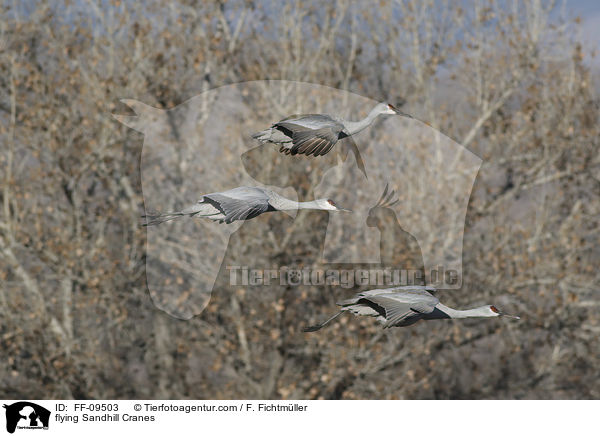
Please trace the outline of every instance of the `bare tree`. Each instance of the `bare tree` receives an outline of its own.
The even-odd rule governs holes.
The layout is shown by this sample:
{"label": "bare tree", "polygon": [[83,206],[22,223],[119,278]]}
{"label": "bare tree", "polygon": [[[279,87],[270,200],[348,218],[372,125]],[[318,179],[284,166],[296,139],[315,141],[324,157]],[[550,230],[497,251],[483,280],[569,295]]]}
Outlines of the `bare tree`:
{"label": "bare tree", "polygon": [[[449,1],[381,1],[376,8],[351,0],[290,2],[274,8],[271,1],[190,2],[153,0],[143,7],[133,2],[89,2],[60,2],[28,7],[29,2],[3,2],[0,11],[0,301],[1,393],[8,397],[111,398],[600,398],[600,386],[594,369],[599,366],[598,331],[600,175],[597,72],[589,67],[588,54],[574,35],[579,23],[555,2],[470,0],[461,8]],[[256,119],[273,120],[295,112],[338,109],[351,118],[360,114],[359,106],[302,93],[298,82],[318,83],[376,99],[405,101],[403,109],[463,145],[483,159],[469,204],[463,243],[463,289],[448,293],[449,305],[498,301],[524,317],[520,323],[443,322],[383,332],[368,319],[345,319],[316,335],[303,335],[300,327],[329,312],[335,300],[354,290],[331,286],[232,286],[223,265],[210,302],[200,316],[182,322],[156,308],[146,285],[146,234],[138,218],[144,211],[140,165],[144,137],[113,120],[111,113],[135,115],[119,99],[134,98],[160,110],[173,109],[191,98],[224,85],[261,79],[282,80],[277,87],[256,83],[256,93],[246,97]],[[319,267],[327,213],[301,211],[297,217],[266,215],[231,233],[232,245],[248,248],[226,251],[224,265]],[[325,157],[310,169],[292,165],[279,173],[271,166],[277,151],[264,148],[244,155],[273,185],[294,186],[300,199],[310,198],[321,173],[333,165],[338,156]],[[192,129],[172,110],[165,134],[170,147],[202,135],[213,100],[201,100]],[[180,187],[159,207],[169,209],[195,194],[182,179],[194,161],[183,147],[167,161],[169,184]],[[207,260],[172,244],[168,249],[186,265]],[[216,181],[235,176],[213,168]],[[226,138],[242,142],[243,132],[230,131]],[[168,278],[187,280],[184,273]]]}

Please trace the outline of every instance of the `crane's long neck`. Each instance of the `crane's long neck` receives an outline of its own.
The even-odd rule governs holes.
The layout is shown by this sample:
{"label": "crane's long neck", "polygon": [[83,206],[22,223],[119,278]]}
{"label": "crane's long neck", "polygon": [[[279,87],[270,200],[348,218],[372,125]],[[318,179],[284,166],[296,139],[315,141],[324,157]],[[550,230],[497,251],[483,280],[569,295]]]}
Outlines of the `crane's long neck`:
{"label": "crane's long neck", "polygon": [[314,201],[299,202],[298,204],[298,208],[303,209],[323,209],[323,207],[319,204],[318,204],[316,200],[312,200]]}
{"label": "crane's long neck", "polygon": [[303,202],[299,202],[287,199],[283,197],[279,196],[276,198],[271,200],[272,205],[277,209],[284,211],[288,210],[307,209],[322,209],[322,207],[318,204],[316,200]]}
{"label": "crane's long neck", "polygon": [[380,113],[377,107],[374,107],[370,112],[365,118],[359,121],[344,121],[343,123],[348,134],[351,135],[355,134],[361,131],[370,126]]}
{"label": "crane's long neck", "polygon": [[[449,317],[452,318],[462,318],[485,317],[490,317],[489,311],[487,306],[464,310],[459,310],[453,309],[442,304],[438,303],[435,308],[438,309]],[[442,314],[438,314],[441,316],[434,316],[437,318],[446,318]],[[434,309],[434,313],[436,312]]]}

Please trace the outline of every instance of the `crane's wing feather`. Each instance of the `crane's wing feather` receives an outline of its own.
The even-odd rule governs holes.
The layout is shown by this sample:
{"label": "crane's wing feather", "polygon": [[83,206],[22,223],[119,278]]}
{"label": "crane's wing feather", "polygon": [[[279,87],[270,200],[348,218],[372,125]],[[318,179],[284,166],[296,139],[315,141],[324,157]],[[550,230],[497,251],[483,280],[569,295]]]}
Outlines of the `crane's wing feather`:
{"label": "crane's wing feather", "polygon": [[389,327],[397,325],[405,325],[415,322],[420,319],[421,315],[431,313],[439,302],[439,300],[428,292],[432,288],[422,287],[398,287],[400,288],[377,289],[360,293],[356,296],[359,302],[369,302],[375,305],[379,308],[383,309],[386,321],[384,327]]}
{"label": "crane's wing feather", "polygon": [[241,188],[243,189],[236,188],[236,190],[232,190],[221,193],[208,194],[203,197],[204,201],[209,202],[222,212],[225,217],[223,221],[228,224],[236,220],[249,220],[265,212],[269,209],[268,197],[260,190]]}
{"label": "crane's wing feather", "polygon": [[401,322],[415,315],[415,311],[412,310],[410,304],[394,300],[381,295],[369,298],[370,301],[376,304],[384,309],[385,313],[386,326],[391,326]]}
{"label": "crane's wing feather", "polygon": [[302,154],[318,156],[326,154],[337,143],[339,133],[330,128],[323,128],[315,130],[308,130],[304,129],[294,131],[292,138],[293,145],[290,150],[292,154]]}
{"label": "crane's wing feather", "polygon": [[399,299],[397,294],[380,294],[361,298],[361,300],[367,300],[382,308],[385,312],[385,323],[384,327],[389,327],[401,324],[405,322],[409,322],[416,317],[417,319],[420,318],[420,314],[426,314],[432,312],[436,304],[432,304],[434,299],[422,299],[415,296]]}
{"label": "crane's wing feather", "polygon": [[440,301],[429,292],[435,292],[435,288],[427,286],[420,286],[416,285],[414,286],[404,286],[393,288],[375,289],[358,293],[356,296],[361,297],[382,294],[391,294],[395,296],[393,298],[405,300],[411,302],[422,299],[427,299],[435,305]]}
{"label": "crane's wing feather", "polygon": [[292,115],[280,121],[273,126],[277,126],[283,123],[293,124],[302,127],[314,130],[327,127],[335,127],[339,126],[341,132],[343,125],[339,121],[328,115],[322,114],[303,114],[301,115]]}
{"label": "crane's wing feather", "polygon": [[395,299],[399,301],[403,300],[409,302],[416,303],[423,300],[428,301],[429,305],[436,306],[440,301],[429,292],[435,292],[435,288],[424,286],[414,285],[416,286],[404,286],[393,288],[374,289],[357,293],[353,298],[337,302],[336,304],[340,306],[345,306],[358,303],[356,302],[362,298],[369,298],[373,296],[384,294],[393,295]]}
{"label": "crane's wing feather", "polygon": [[257,201],[263,199],[268,200],[268,196],[264,190],[260,188],[256,187],[248,186],[241,186],[229,190],[207,195],[222,195],[230,198],[242,200],[252,200]]}
{"label": "crane's wing feather", "polygon": [[343,129],[343,125],[339,122],[329,117],[313,115],[300,118],[296,118],[276,123],[274,127],[282,131],[288,136],[292,138],[292,146],[290,150],[291,155],[300,154],[312,155],[316,156],[323,155],[330,151],[337,141]]}

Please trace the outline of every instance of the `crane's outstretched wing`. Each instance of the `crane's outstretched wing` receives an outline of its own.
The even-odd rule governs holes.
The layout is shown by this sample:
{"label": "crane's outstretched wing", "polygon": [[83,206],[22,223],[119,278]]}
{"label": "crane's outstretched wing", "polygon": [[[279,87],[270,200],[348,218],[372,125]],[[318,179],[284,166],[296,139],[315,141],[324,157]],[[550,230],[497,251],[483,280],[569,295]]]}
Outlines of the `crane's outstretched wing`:
{"label": "crane's outstretched wing", "polygon": [[222,221],[228,224],[237,220],[249,220],[269,210],[269,206],[268,198],[262,191],[251,188],[238,188],[220,193],[207,194],[203,196],[203,201],[208,202],[222,212],[225,217]]}
{"label": "crane's outstretched wing", "polygon": [[439,300],[430,293],[437,290],[431,286],[415,285],[410,286],[402,286],[391,288],[374,289],[358,293],[355,298],[373,296],[383,294],[389,294],[394,295],[395,298],[410,302],[421,300],[426,300],[431,302],[434,306],[439,303]]}
{"label": "crane's outstretched wing", "polygon": [[375,308],[385,319],[384,328],[395,326],[410,324],[420,319],[422,314],[430,313],[434,310],[438,300],[434,297],[429,296],[429,298],[421,296],[420,298],[415,295],[400,299],[398,294],[378,294],[380,295],[369,296],[359,299],[359,303],[369,302],[377,306]]}
{"label": "crane's outstretched wing", "polygon": [[339,122],[328,116],[314,114],[316,115],[307,115],[294,118],[291,117],[274,124],[273,127],[281,131],[288,136],[292,138],[292,148],[282,148],[283,153],[295,155],[300,154],[319,156],[327,154],[331,150],[338,140],[339,136],[343,129],[343,125]]}
{"label": "crane's outstretched wing", "polygon": [[383,318],[385,318],[384,328],[411,324],[421,318],[422,314],[431,313],[439,302],[439,300],[428,292],[434,288],[416,286],[411,287],[404,287],[384,289],[376,289],[359,293],[354,298],[336,303],[341,306],[360,305],[367,306],[378,313]]}

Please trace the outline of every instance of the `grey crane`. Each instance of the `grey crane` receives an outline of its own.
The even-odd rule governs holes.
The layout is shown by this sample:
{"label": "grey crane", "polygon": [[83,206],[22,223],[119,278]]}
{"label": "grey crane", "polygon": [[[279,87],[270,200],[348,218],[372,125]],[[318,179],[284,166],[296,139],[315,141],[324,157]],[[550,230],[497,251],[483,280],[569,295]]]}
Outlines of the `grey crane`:
{"label": "grey crane", "polygon": [[378,103],[364,119],[355,122],[342,119],[334,116],[323,114],[292,115],[274,124],[266,130],[253,134],[252,137],[262,143],[269,142],[280,146],[279,151],[289,155],[301,154],[318,156],[327,154],[331,150],[338,140],[355,134],[370,126],[379,115],[388,114],[396,114],[412,118],[411,116],[400,111],[392,105],[387,103]]}
{"label": "grey crane", "polygon": [[256,217],[266,212],[279,211],[287,211],[303,209],[350,211],[339,207],[331,199],[319,199],[311,201],[299,202],[287,199],[266,188],[244,186],[217,193],[206,194],[195,204],[180,211],[155,215],[145,215],[141,217],[148,219],[144,226],[158,224],[185,216],[206,218],[223,223],[229,224],[237,220],[248,220]]}
{"label": "grey crane", "polygon": [[521,319],[517,316],[507,315],[491,304],[467,310],[456,310],[441,304],[438,299],[431,294],[436,289],[426,286],[402,286],[388,289],[378,289],[357,293],[353,298],[335,303],[342,307],[339,312],[320,324],[304,328],[304,332],[313,332],[320,329],[345,312],[350,312],[356,315],[374,317],[383,324],[383,328],[409,326],[421,320],[460,318],[482,318],[503,316],[515,319]]}

